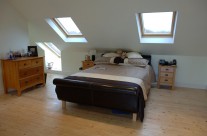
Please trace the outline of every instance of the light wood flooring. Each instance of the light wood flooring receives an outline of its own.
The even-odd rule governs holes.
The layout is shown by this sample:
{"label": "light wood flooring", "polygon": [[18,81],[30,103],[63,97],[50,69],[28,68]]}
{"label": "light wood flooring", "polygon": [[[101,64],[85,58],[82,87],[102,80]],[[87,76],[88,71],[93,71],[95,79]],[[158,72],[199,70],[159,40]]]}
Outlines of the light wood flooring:
{"label": "light wood flooring", "polygon": [[71,103],[67,103],[67,110],[62,110],[61,101],[57,100],[55,92],[55,87],[52,83],[53,77],[62,77],[57,75],[48,75],[46,86],[37,88],[33,90],[23,92],[22,96],[18,98],[16,92],[11,92],[7,95],[0,95],[0,136],[207,136],[207,90],[190,89],[182,88],[176,88],[174,91],[163,89],[152,88],[145,108],[145,118],[142,124],[139,120],[136,123],[131,120],[131,115],[116,115],[111,113],[112,110],[100,108],[80,105]]}

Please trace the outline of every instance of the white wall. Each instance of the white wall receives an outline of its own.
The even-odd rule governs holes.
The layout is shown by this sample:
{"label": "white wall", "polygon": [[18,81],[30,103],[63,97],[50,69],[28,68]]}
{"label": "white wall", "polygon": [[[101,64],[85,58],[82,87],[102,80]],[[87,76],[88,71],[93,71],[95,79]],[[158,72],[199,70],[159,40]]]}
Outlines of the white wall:
{"label": "white wall", "polygon": [[79,69],[81,66],[82,68],[82,61],[85,60],[85,56],[88,52],[88,49],[81,46],[75,46],[77,47],[71,46],[70,47],[62,51],[62,56],[61,54],[62,60],[62,66],[63,74],[68,75],[72,74],[80,70]]}
{"label": "white wall", "polygon": [[[78,70],[85,55],[90,48],[104,48],[109,50],[113,50],[119,48],[137,51],[147,54],[152,54],[153,58],[152,62],[156,72],[157,72],[157,64],[159,59],[169,59],[173,58],[177,59],[178,63],[176,78],[176,85],[183,86],[201,88],[206,88],[207,76],[206,71],[207,67],[206,60],[207,51],[206,41],[207,37],[206,33],[207,15],[206,17],[207,10],[206,6],[207,2],[206,0],[146,0],[106,0],[102,1],[92,0],[83,1],[79,0],[56,1],[40,0],[10,0],[11,3],[15,5],[21,13],[27,17],[29,21],[29,29],[30,41],[31,43],[38,42],[52,42],[58,46],[62,52],[63,73],[68,74],[78,71]],[[135,17],[135,13],[144,12],[160,12],[162,11],[178,11],[178,18],[175,39],[175,43],[171,45],[167,44],[140,44],[138,37],[137,27]],[[82,44],[64,43],[62,39],[54,32],[46,22],[44,18],[53,17],[63,17],[66,16],[71,16],[74,20],[88,41],[86,44]]]}
{"label": "white wall", "polygon": [[[207,57],[202,57],[206,55],[206,27],[207,18],[206,13],[207,9],[205,5],[207,4],[207,0],[198,0],[200,1],[188,0],[180,1],[160,0],[150,1],[153,4],[149,4],[148,0],[133,1],[135,0],[123,1],[118,0],[110,1],[95,1],[91,2],[81,1],[82,5],[78,0],[74,1],[72,0],[57,2],[54,1],[50,3],[42,0],[33,1],[25,0],[9,0],[15,7],[11,6],[6,0],[0,0],[0,16],[1,20],[0,27],[0,56],[2,59],[9,50],[18,50],[24,48],[26,49],[29,44],[29,38],[32,45],[36,42],[53,42],[58,45],[62,52],[62,63],[63,73],[66,75],[77,72],[85,55],[87,54],[90,48],[103,48],[111,50],[118,48],[123,48],[142,52],[152,54],[152,63],[156,73],[157,73],[157,66],[159,58],[168,60],[177,59],[178,65],[176,77],[176,85],[180,86],[200,88],[207,88]],[[177,11],[179,12],[175,43],[174,45],[150,44],[140,44],[138,39],[136,22],[135,21],[135,12],[165,11],[168,10]],[[78,44],[64,43],[60,37],[51,29],[44,19],[47,17],[53,17],[55,16],[71,16],[75,19],[89,42],[86,44]],[[2,73],[0,67],[0,91],[3,87],[2,82]],[[22,14],[29,19],[29,25],[27,22],[21,15]],[[38,49],[40,55],[44,55],[44,52]],[[29,27],[29,33],[28,35],[27,24]],[[36,7],[41,8],[38,11]],[[35,3],[39,6],[34,6]],[[17,8],[18,12],[14,9]],[[41,4],[42,1],[45,4]],[[18,11],[22,13],[20,15]]]}
{"label": "white wall", "polygon": [[[27,22],[15,9],[15,8],[8,3],[7,0],[0,0],[0,20],[1,18],[0,25],[0,57],[1,59],[5,57],[6,53],[10,51],[8,50],[12,50],[14,51],[24,49],[26,50],[28,45],[29,45],[29,38],[27,26]],[[3,87],[2,74],[1,63],[0,65],[0,93],[3,93]]]}
{"label": "white wall", "polygon": [[[92,46],[88,43],[65,43],[56,33],[46,22],[43,18],[42,20],[37,23],[38,22],[29,22],[28,25],[30,39],[30,43],[35,46],[35,42],[51,42],[57,46],[61,51],[62,66],[62,70],[61,72],[57,71],[53,71],[45,69],[45,70],[47,73],[51,73],[62,74],[66,76],[74,73],[79,71],[79,69],[82,65],[82,62],[89,51],[91,47]],[[40,56],[44,56],[44,52],[42,49],[38,48],[38,53]]]}
{"label": "white wall", "polygon": [[[187,55],[189,56],[181,55],[167,55],[164,50],[163,53],[165,55],[157,55],[154,53],[152,53],[152,63],[156,74],[157,74],[158,68],[158,63],[159,59],[165,59],[170,61],[171,60],[176,59],[178,63],[178,65],[176,75],[176,84],[174,85],[181,87],[198,88],[207,89],[207,57],[205,56],[195,56]],[[45,28],[41,25],[36,24],[32,23],[29,23],[29,32],[31,37],[30,38],[32,43],[37,42],[53,42],[60,47],[62,51],[61,55],[62,59],[62,72],[59,72],[58,73],[66,75],[65,76],[69,75],[78,71],[81,66],[81,61],[83,61],[84,57],[93,46],[90,45],[90,42],[85,44],[78,44],[64,43],[60,37],[56,36],[57,34],[50,28],[48,32],[47,27],[47,23]],[[167,47],[164,46],[172,46],[168,48],[173,48],[173,46],[177,46],[178,45],[143,45],[142,44],[143,48],[147,48],[147,50],[140,50],[144,53],[149,54],[154,51],[152,50],[155,48],[161,49],[162,48],[166,49]],[[113,49],[109,48],[101,49],[104,50],[108,50],[115,51],[117,47],[112,47]],[[58,72],[55,72],[52,73],[57,73]],[[183,48],[182,46],[181,51]],[[206,44],[201,44],[204,45]]]}
{"label": "white wall", "polygon": [[173,61],[171,60],[175,59],[177,60],[177,64],[176,75],[175,84],[176,86],[192,88],[196,88],[207,89],[207,57],[193,56],[185,56],[167,55],[152,55],[152,65],[155,71],[157,77],[158,73],[158,63],[160,59],[164,59],[168,61]]}
{"label": "white wall", "polygon": [[[57,17],[72,17],[75,22],[87,40],[89,46],[96,48],[105,48],[109,49],[118,48],[124,48],[144,52],[151,54],[156,54],[193,56],[197,55],[206,56],[206,49],[207,51],[206,41],[207,37],[206,33],[207,15],[206,17],[207,10],[206,6],[207,4],[207,0],[58,0],[51,0],[53,1],[45,0],[9,0],[21,13],[25,15],[30,22],[31,26],[34,26],[30,34],[32,40],[35,41],[43,40],[48,41],[62,42],[62,40],[45,21],[46,18]],[[135,13],[146,12],[161,12],[163,11],[178,11],[178,15],[177,26],[174,44],[141,44],[139,41]]]}
{"label": "white wall", "polygon": [[[195,56],[189,56],[169,55],[153,55],[152,53],[152,65],[156,75],[157,78],[158,74],[158,64],[160,59],[164,59],[167,61],[171,61],[174,59],[178,60],[177,61],[177,65],[175,82],[175,86],[180,87],[194,88],[207,89],[207,57]],[[66,49],[62,51],[62,68],[63,66],[62,72],[59,72],[59,74],[63,74],[63,75],[67,76],[74,73],[79,71],[79,69],[82,65],[81,61],[82,62],[85,58],[86,53],[87,54],[89,49],[85,47],[81,46],[71,46]],[[116,50],[111,50],[114,51]]]}

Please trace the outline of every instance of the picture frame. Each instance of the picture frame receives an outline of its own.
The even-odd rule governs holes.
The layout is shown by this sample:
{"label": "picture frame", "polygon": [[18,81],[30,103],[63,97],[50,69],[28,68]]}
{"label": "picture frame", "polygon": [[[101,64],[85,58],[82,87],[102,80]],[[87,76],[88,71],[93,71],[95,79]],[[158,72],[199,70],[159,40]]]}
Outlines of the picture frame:
{"label": "picture frame", "polygon": [[30,56],[33,57],[37,57],[38,56],[37,47],[38,46],[28,46],[28,53],[30,53],[29,57]]}

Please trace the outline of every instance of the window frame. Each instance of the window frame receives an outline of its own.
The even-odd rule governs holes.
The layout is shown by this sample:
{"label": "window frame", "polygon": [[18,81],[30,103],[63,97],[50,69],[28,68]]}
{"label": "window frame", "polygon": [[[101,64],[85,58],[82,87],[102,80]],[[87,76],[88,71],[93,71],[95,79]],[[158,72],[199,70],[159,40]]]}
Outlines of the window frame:
{"label": "window frame", "polygon": [[[45,67],[47,67],[48,62],[55,62],[52,69],[50,70],[55,71],[61,72],[63,68],[62,67],[62,59],[61,55],[62,57],[61,53],[62,51],[58,49],[56,45],[54,43],[50,42],[35,42],[37,46],[39,46],[43,51],[44,49],[45,55],[44,59],[45,61]],[[47,45],[47,43],[52,44],[60,51],[60,54],[56,52],[51,48],[49,48],[51,47]],[[48,54],[48,53],[53,55],[51,56],[56,58],[54,59],[56,60],[52,60],[50,59],[51,60],[47,59],[52,57],[49,55]],[[57,67],[57,63],[56,63],[57,61],[59,65]]]}
{"label": "window frame", "polygon": [[[41,44],[45,45],[46,49],[47,48],[56,55],[56,56],[61,57],[61,52],[56,46],[56,45],[50,42],[44,42]],[[49,45],[50,44],[51,44],[56,47],[59,51],[55,51],[57,50]]]}
{"label": "window frame", "polygon": [[[65,31],[65,27],[61,24],[60,23],[56,18],[51,18],[51,19],[54,23],[59,29],[67,38],[72,37],[78,37],[76,38],[80,37],[80,38],[84,37],[83,33],[82,35],[72,35],[68,34],[66,30]],[[75,24],[77,27],[79,27],[77,25]],[[72,19],[72,18],[71,17],[71,19]],[[74,23],[75,23],[75,22],[74,21]],[[79,29],[80,28],[78,28],[78,29]],[[82,33],[82,32],[81,31],[81,33]]]}
{"label": "window frame", "polygon": [[[175,24],[176,20],[175,22],[176,18],[176,13],[177,15],[176,11],[168,11],[173,13],[172,20],[171,29],[170,34],[155,34],[157,33],[153,34],[148,34],[144,33],[144,26],[142,16],[143,13],[138,13],[140,28],[141,26],[141,36],[144,37],[173,37],[174,35]],[[159,12],[147,12],[150,13],[161,13]]]}

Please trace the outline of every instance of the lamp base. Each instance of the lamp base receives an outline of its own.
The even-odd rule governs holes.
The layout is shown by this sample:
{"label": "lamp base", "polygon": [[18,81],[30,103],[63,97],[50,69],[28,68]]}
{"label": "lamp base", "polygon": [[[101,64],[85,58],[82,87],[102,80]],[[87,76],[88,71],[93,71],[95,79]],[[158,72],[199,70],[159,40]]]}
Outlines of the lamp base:
{"label": "lamp base", "polygon": [[95,55],[92,55],[92,61],[95,61]]}

